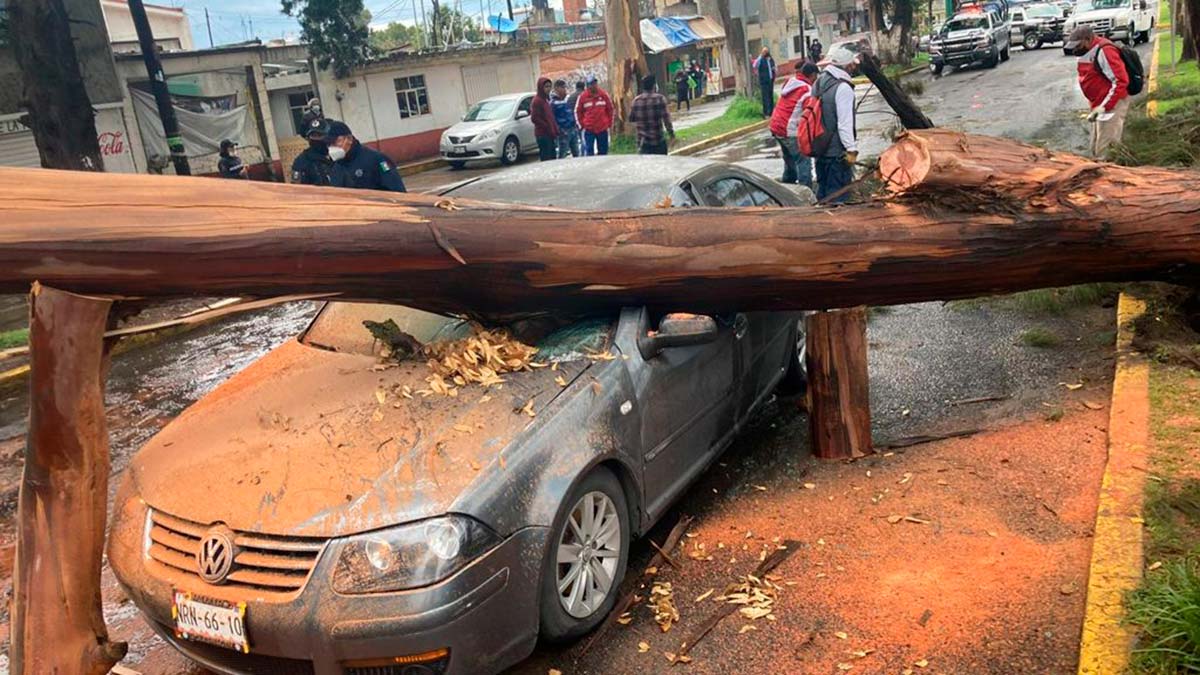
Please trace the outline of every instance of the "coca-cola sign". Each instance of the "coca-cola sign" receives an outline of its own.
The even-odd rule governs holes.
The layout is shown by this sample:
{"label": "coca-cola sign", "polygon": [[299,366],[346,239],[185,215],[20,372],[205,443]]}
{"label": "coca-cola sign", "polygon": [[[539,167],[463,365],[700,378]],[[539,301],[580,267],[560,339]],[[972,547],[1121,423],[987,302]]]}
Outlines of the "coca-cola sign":
{"label": "coca-cola sign", "polygon": [[101,150],[102,156],[107,157],[125,154],[125,145],[124,132],[118,131],[116,132],[103,132],[98,135],[98,140]]}

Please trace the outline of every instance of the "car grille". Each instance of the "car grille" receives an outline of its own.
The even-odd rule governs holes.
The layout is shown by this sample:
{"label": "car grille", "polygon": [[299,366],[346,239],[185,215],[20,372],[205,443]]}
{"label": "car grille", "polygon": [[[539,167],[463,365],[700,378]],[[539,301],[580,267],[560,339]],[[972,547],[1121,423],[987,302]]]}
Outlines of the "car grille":
{"label": "car grille", "polygon": [[313,661],[271,656],[253,653],[243,653],[213,645],[172,637],[172,629],[162,626],[163,633],[176,649],[196,661],[207,663],[230,670],[251,675],[313,675],[315,671]]}
{"label": "car grille", "polygon": [[469,136],[448,136],[451,143],[459,144],[468,143],[475,138],[474,134]]}
{"label": "car grille", "polygon": [[943,54],[949,54],[969,52],[973,50],[976,42],[978,42],[979,38],[972,38],[963,40],[946,41],[941,44]]}
{"label": "car grille", "polygon": [[1088,27],[1093,29],[1093,31],[1110,30],[1113,24],[1112,19],[1108,18],[1103,19],[1089,20],[1081,20],[1077,22],[1077,26],[1082,27]]}
{"label": "car grille", "polygon": [[[326,540],[318,538],[285,537],[235,532],[234,541],[237,552],[225,585],[276,593],[292,593],[301,589],[314,566]],[[150,516],[147,552],[150,558],[162,565],[182,572],[199,580],[197,557],[201,541],[210,527],[152,510]]]}

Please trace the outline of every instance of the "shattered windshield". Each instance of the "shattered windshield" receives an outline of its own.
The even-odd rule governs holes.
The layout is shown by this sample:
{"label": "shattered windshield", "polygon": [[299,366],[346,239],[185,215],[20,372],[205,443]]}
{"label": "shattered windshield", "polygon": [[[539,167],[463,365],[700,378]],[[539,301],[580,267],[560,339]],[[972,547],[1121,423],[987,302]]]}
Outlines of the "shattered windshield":
{"label": "shattered windshield", "polygon": [[941,33],[943,35],[953,32],[988,28],[988,21],[986,17],[973,18],[960,18],[954,19],[946,23],[943,27]]}
{"label": "shattered windshield", "polygon": [[[389,332],[401,331],[424,345],[462,339],[471,335],[476,327],[467,319],[446,316],[400,305],[372,303],[327,302],[300,340],[306,344],[344,353],[379,355]],[[538,348],[537,360],[571,360],[584,357],[587,353],[601,351],[606,347],[616,320],[615,316],[564,319],[556,317],[542,317],[518,321],[506,326],[488,327],[505,329],[517,340]]]}
{"label": "shattered windshield", "polygon": [[463,121],[492,121],[509,119],[512,115],[516,105],[516,100],[487,100],[479,102],[470,108],[464,117]]}

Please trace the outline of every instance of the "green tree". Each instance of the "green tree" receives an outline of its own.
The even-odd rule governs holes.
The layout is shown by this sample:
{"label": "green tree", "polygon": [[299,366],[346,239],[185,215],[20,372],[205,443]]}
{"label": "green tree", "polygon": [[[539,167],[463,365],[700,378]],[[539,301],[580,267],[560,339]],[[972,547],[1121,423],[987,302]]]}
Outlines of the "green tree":
{"label": "green tree", "polygon": [[382,29],[371,31],[369,38],[370,47],[374,50],[384,52],[409,44],[419,48],[427,44],[424,33],[419,26],[410,26],[397,22],[392,22]]}
{"label": "green tree", "polygon": [[436,32],[441,37],[437,41],[437,45],[445,45],[459,42],[465,39],[471,42],[483,42],[483,33],[476,18],[455,9],[449,6],[435,2]]}
{"label": "green tree", "polygon": [[303,38],[321,68],[331,68],[338,77],[346,77],[353,68],[367,61],[371,54],[368,24],[370,15],[364,7],[362,0],[281,0],[283,13],[299,18]]}

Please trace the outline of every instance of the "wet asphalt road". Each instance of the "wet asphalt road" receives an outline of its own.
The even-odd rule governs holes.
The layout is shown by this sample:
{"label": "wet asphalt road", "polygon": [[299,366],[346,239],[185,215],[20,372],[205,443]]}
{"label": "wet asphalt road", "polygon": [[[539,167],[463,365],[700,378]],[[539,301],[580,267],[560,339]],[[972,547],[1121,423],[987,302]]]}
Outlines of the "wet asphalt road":
{"label": "wet asphalt road", "polygon": [[[1055,388],[1068,372],[1085,368],[1069,345],[1102,342],[1106,313],[1037,319],[991,303],[954,308],[935,302],[897,307],[873,314],[869,326],[871,390],[874,434],[878,441],[976,426],[1041,409],[1046,392]],[[108,392],[114,473],[124,469],[132,452],[186,407],[252,361],[301,330],[315,311],[312,303],[296,303],[234,318],[116,357],[109,379]],[[1043,143],[1056,149],[1082,151],[1087,145],[1087,130],[1080,116],[1087,108],[1074,83],[1074,61],[1054,47],[1028,53],[1015,49],[1011,61],[993,70],[978,68],[952,72],[935,79],[926,72],[913,77],[925,82],[926,91],[916,99],[937,125]],[[715,159],[747,162],[772,176],[780,169],[777,151],[766,134],[757,134],[704,154]],[[881,99],[872,93],[863,97],[859,130],[864,155],[876,154],[886,146],[895,126]],[[0,400],[0,445],[8,438],[10,448],[24,432],[28,398],[21,391]],[[760,432],[771,443],[785,442],[797,449],[807,446],[806,425],[793,419],[783,430],[767,420],[749,430],[740,445],[754,445]],[[1020,333],[1035,324],[1056,331],[1068,347],[1039,351],[1021,344]],[[978,405],[955,405],[956,400],[1003,395],[1005,400]]]}

